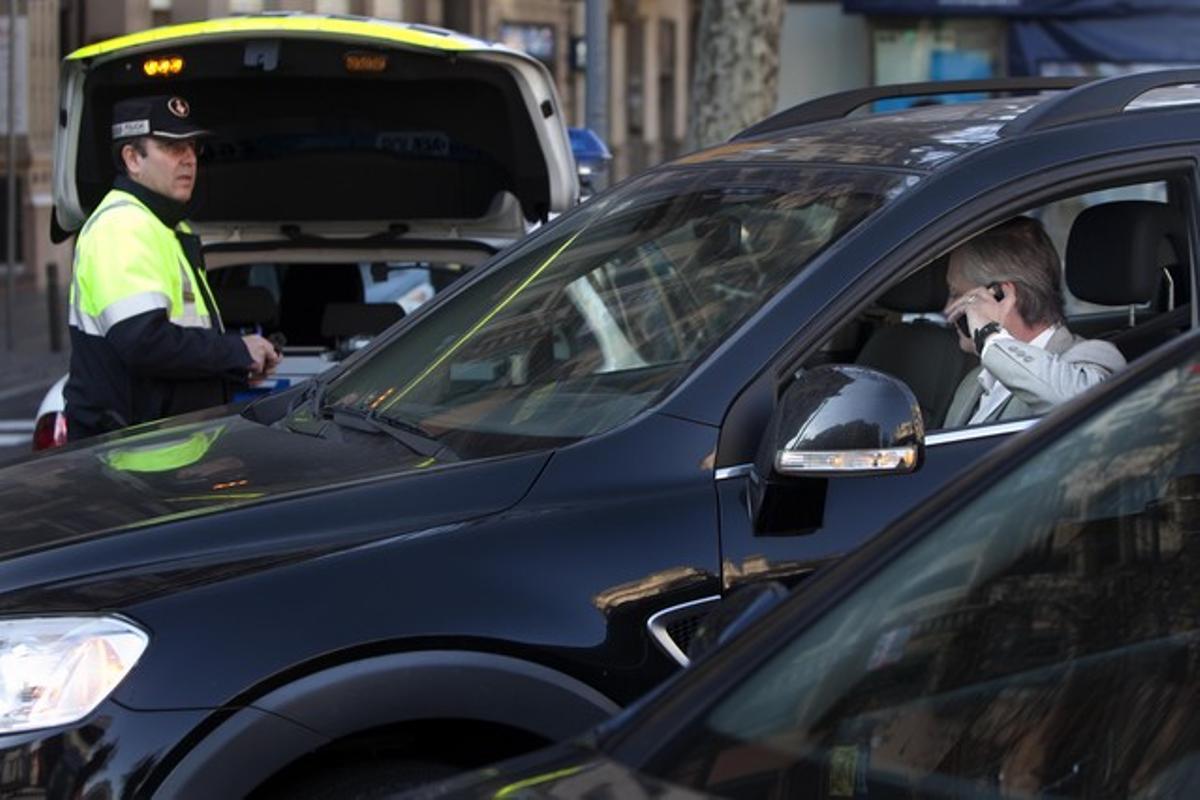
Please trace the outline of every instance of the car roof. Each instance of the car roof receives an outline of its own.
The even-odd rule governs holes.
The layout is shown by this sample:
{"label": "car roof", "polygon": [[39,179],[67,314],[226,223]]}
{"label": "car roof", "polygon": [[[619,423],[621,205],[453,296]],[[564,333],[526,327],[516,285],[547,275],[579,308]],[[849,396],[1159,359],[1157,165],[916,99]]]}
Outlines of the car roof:
{"label": "car roof", "polygon": [[998,139],[1003,126],[1037,104],[1039,98],[1023,97],[931,106],[881,114],[863,114],[841,119],[812,123],[749,139],[738,139],[716,148],[681,159],[679,163],[735,161],[742,162],[799,161],[884,166],[919,172],[930,171],[951,159]]}
{"label": "car roof", "polygon": [[[930,172],[963,155],[1004,139],[1013,139],[1053,127],[1108,118],[1114,114],[1200,104],[1200,69],[1140,73],[1101,80],[1032,78],[950,82],[877,87],[841,93],[787,109],[738,134],[730,142],[680,158],[675,164],[738,162],[813,162],[890,168],[919,173]],[[931,104],[881,113],[857,113],[877,101],[905,97],[927,97],[936,93],[955,94],[1042,89],[1041,94]],[[1194,138],[1193,134],[1181,130],[1181,138]]]}

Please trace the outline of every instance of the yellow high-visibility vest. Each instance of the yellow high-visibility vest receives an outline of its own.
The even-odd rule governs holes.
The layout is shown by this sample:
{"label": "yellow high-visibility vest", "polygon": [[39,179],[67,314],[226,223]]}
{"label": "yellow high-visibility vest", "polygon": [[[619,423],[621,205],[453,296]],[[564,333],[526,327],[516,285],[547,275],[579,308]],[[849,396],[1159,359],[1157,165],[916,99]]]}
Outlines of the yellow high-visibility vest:
{"label": "yellow high-visibility vest", "polygon": [[[132,194],[114,188],[103,198],[82,229],[77,239],[70,296],[69,324],[86,334],[104,336],[111,327],[124,320],[155,309],[165,309],[172,323],[188,327],[213,328],[213,311],[208,308],[205,297],[210,295],[205,275],[193,272],[174,230],[163,224],[153,212]],[[179,231],[191,233],[186,223],[180,223]]]}

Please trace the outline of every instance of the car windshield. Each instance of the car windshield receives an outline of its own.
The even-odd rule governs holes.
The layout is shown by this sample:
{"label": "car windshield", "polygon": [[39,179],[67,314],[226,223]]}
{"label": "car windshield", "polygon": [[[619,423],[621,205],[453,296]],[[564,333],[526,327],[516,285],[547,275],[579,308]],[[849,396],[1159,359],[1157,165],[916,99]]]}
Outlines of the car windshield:
{"label": "car windshield", "polygon": [[427,312],[404,333],[335,380],[323,394],[326,405],[423,429],[462,457],[480,457],[554,445],[609,430],[645,408],[682,377],[700,357],[765,302],[819,252],[916,179],[903,174],[811,166],[775,165],[664,170],[646,175],[592,201],[504,255],[478,280]]}
{"label": "car windshield", "polygon": [[650,771],[677,783],[730,797],[924,797],[1193,796],[1197,791],[1200,730],[1194,720],[1200,681],[1200,370],[1194,359],[1164,372],[1089,419],[1007,475],[886,565],[743,681],[650,766]]}

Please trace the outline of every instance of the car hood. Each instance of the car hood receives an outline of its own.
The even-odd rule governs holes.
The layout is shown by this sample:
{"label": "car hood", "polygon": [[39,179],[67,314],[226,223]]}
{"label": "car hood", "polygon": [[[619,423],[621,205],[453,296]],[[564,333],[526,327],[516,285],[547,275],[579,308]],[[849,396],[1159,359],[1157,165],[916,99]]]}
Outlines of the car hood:
{"label": "car hood", "polygon": [[55,144],[54,198],[59,235],[77,230],[111,185],[114,171],[110,149],[111,108],[116,100],[137,95],[168,94],[187,98],[194,120],[209,131],[190,217],[206,241],[235,241],[359,234],[387,239],[450,225],[461,236],[521,235],[528,224],[569,208],[578,196],[578,181],[567,132],[552,79],[545,65],[520,52],[441,29],[387,21],[306,14],[274,14],[213,20],[158,28],[84,47],[64,59],[60,87],[62,113]]}
{"label": "car hood", "polygon": [[[352,442],[336,442],[268,427],[236,416],[207,417],[202,413],[166,422],[146,425],[55,451],[0,469],[0,559],[140,529],[159,527],[273,503],[292,497],[370,488],[371,483],[391,482],[387,491],[399,504],[385,518],[392,533],[414,526],[479,517],[514,505],[526,492],[549,456],[545,453],[486,461],[446,463],[412,454],[387,437],[358,437]],[[205,538],[217,546],[222,534],[210,525]],[[344,515],[326,521],[328,527],[350,523]],[[421,484],[411,491],[404,488],[409,481]]]}

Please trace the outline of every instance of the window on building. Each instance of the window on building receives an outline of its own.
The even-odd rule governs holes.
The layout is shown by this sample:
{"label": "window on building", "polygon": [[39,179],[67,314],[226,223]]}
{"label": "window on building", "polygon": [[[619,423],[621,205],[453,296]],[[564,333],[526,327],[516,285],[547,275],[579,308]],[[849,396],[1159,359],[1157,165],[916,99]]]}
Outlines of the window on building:
{"label": "window on building", "polygon": [[[872,45],[873,79],[876,85],[897,83],[986,78],[1005,74],[1005,22],[993,19],[923,19],[912,20],[875,20],[872,25]],[[889,110],[914,104],[913,99],[899,99],[878,102],[875,110]],[[964,95],[955,95],[954,100],[974,99]]]}
{"label": "window on building", "polygon": [[172,0],[150,0],[151,21],[153,26],[158,26],[170,24],[172,20]]}
{"label": "window on building", "polygon": [[351,13],[350,3],[349,0],[318,0],[315,4],[315,10],[318,13],[331,14],[347,14]]}

